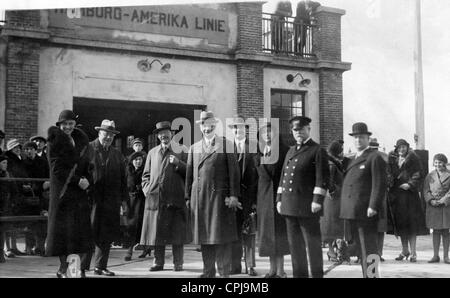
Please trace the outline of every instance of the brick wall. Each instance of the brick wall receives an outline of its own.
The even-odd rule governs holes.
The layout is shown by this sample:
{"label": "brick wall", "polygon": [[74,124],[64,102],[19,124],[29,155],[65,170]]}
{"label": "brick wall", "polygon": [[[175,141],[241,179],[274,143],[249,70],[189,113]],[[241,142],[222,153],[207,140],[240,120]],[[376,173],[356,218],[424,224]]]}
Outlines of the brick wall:
{"label": "brick wall", "polygon": [[317,22],[317,26],[313,30],[313,53],[315,53],[319,59],[324,60],[341,61],[341,17],[343,13],[337,13],[334,11],[330,11],[327,9],[319,10],[315,15]]}
{"label": "brick wall", "polygon": [[342,76],[341,71],[322,69],[319,73],[319,100],[320,122],[320,142],[323,147],[327,146],[333,141],[339,139],[343,139],[343,99]]}
{"label": "brick wall", "polygon": [[9,27],[13,27],[25,29],[35,29],[40,27],[40,23],[41,19],[39,10],[18,10],[12,11],[6,11],[6,25]]}
{"label": "brick wall", "polygon": [[6,83],[7,87],[6,96],[5,126],[6,140],[10,138],[17,138],[22,142],[26,141],[31,136],[36,134],[38,119],[39,57],[40,45],[38,42],[28,39],[11,39],[8,46],[7,63],[7,74]]}
{"label": "brick wall", "polygon": [[248,52],[262,52],[262,3],[237,3],[238,23],[238,34],[237,49],[242,50]]}

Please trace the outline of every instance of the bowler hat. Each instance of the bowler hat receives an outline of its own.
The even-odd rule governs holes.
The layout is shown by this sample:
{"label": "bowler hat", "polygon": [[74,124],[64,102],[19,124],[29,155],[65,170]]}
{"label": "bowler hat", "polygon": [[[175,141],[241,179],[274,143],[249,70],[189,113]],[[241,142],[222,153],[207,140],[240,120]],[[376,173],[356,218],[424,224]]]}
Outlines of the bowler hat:
{"label": "bowler hat", "polygon": [[352,127],[352,133],[349,133],[350,136],[365,134],[366,135],[372,135],[372,133],[368,131],[368,128],[366,124],[362,122],[356,122],[358,123],[354,123]]}
{"label": "bowler hat", "polygon": [[36,135],[38,136],[33,136],[28,140],[32,142],[33,142],[37,140],[41,140],[41,141],[46,143],[46,139],[42,136],[40,136]]}
{"label": "bowler hat", "polygon": [[292,118],[289,121],[290,124],[292,129],[296,128],[299,129],[310,124],[312,120],[310,118],[303,116],[296,116]]}
{"label": "bowler hat", "polygon": [[63,122],[69,120],[75,120],[75,122],[78,118],[78,115],[75,115],[73,111],[69,110],[63,110],[60,114],[57,122],[56,123],[57,127],[58,126]]}
{"label": "bowler hat", "polygon": [[132,145],[133,147],[135,143],[136,144],[139,143],[143,145],[143,143],[142,139],[138,138],[137,138],[133,139],[131,146]]}
{"label": "bowler hat", "polygon": [[202,111],[200,114],[200,120],[197,120],[196,122],[197,124],[201,124],[205,122],[207,120],[211,121],[212,123],[216,123],[217,121],[212,111]]}
{"label": "bowler hat", "polygon": [[233,122],[227,126],[230,128],[233,128],[235,126],[248,126],[248,124],[246,124],[243,117],[238,115],[235,115],[233,119]]}
{"label": "bowler hat", "polygon": [[120,132],[116,130],[115,126],[115,122],[112,120],[104,119],[101,124],[101,126],[94,127],[96,128],[94,129],[98,131],[102,130],[113,133],[114,134],[119,134]]}
{"label": "bowler hat", "polygon": [[10,139],[7,143],[6,145],[7,149],[7,151],[9,151],[13,149],[18,146],[21,147],[22,147],[20,143],[17,139]]}
{"label": "bowler hat", "polygon": [[37,144],[35,142],[30,141],[26,142],[23,146],[24,150],[26,148],[34,148],[35,150],[39,149],[37,148]]}
{"label": "bowler hat", "polygon": [[157,134],[159,132],[163,130],[171,130],[171,122],[167,121],[161,121],[156,124],[156,128],[153,130],[153,134]]}

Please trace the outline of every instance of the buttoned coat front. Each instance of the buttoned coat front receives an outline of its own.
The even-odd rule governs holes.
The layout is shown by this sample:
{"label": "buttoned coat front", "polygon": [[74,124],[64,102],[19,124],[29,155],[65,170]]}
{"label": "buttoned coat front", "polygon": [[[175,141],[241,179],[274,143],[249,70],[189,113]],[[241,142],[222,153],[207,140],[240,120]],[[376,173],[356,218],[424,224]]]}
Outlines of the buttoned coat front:
{"label": "buttoned coat front", "polygon": [[[431,229],[450,229],[450,171],[446,169],[444,173],[439,173],[435,170],[434,170],[428,174],[425,179],[423,191],[423,195],[426,202],[426,226]],[[431,206],[430,202],[433,198],[436,199],[440,199],[444,198],[444,205],[435,207],[436,206]]]}
{"label": "buttoned coat front", "polygon": [[[188,148],[182,145],[175,144],[175,148],[172,143],[164,153],[161,144],[150,150],[147,157],[142,178],[142,187],[146,198],[145,203],[142,233],[140,243],[146,245],[183,244],[188,241],[187,232],[187,212],[185,204],[185,181],[187,154]],[[166,222],[170,219],[161,211],[168,207],[179,210],[185,217],[179,217],[173,222]],[[170,154],[176,156],[179,160],[179,165],[170,164],[169,161]]]}
{"label": "buttoned coat front", "polygon": [[284,162],[278,189],[277,202],[281,202],[281,215],[312,218],[310,217],[320,217],[323,213],[323,209],[316,213],[312,213],[311,209],[311,205],[313,201],[319,204],[323,204],[323,200],[326,193],[329,176],[329,171],[327,153],[315,142],[311,139],[304,143],[298,151],[295,146],[292,146],[286,155]]}
{"label": "buttoned coat front", "polygon": [[384,214],[383,206],[386,199],[387,183],[387,174],[386,170],[387,164],[377,150],[371,149],[367,149],[357,158],[353,157],[346,168],[344,173],[345,175],[342,188],[341,199],[340,217],[344,219],[357,220],[368,220],[367,211],[369,207],[377,211],[377,218],[383,218]]}
{"label": "buttoned coat front", "polygon": [[239,167],[233,149],[233,143],[222,137],[216,136],[210,147],[206,148],[203,140],[196,143],[190,147],[188,157],[186,179],[186,198],[190,199],[191,219],[194,244],[225,244],[237,240],[236,214],[234,210],[225,205],[225,198],[231,196],[240,197],[240,190]]}

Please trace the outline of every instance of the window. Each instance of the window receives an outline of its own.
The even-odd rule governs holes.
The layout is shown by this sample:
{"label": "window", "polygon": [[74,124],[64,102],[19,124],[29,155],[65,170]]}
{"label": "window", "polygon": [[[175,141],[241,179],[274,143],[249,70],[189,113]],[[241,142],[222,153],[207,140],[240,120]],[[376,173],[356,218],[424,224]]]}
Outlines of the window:
{"label": "window", "polygon": [[306,92],[293,91],[289,90],[285,90],[271,89],[271,118],[279,118],[280,128],[280,135],[283,142],[287,145],[293,145],[294,141],[291,135],[289,124],[289,119],[295,116],[300,116],[304,115],[304,106],[305,96]]}

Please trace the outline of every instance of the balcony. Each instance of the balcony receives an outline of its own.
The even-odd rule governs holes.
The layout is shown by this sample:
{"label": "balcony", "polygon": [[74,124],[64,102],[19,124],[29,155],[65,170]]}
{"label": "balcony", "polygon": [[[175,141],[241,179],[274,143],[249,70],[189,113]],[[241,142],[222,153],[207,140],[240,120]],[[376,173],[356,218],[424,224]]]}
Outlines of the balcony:
{"label": "balcony", "polygon": [[263,51],[267,53],[308,58],[313,58],[317,56],[312,52],[313,28],[316,26],[313,21],[306,23],[302,22],[296,22],[294,18],[290,17],[285,17],[267,13],[263,13],[262,19],[263,33],[262,37]]}

